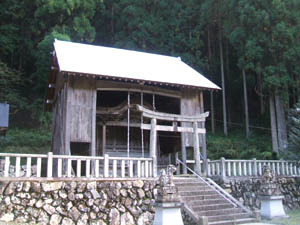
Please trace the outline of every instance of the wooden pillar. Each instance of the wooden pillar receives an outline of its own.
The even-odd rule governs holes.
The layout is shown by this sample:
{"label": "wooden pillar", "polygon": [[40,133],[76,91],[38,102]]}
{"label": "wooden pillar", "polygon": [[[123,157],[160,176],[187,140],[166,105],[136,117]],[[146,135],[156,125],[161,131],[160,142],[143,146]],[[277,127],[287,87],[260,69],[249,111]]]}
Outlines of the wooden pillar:
{"label": "wooden pillar", "polygon": [[193,122],[194,138],[194,152],[195,168],[195,172],[199,175],[201,175],[201,170],[200,157],[199,140],[199,136],[197,132],[197,128],[198,128],[197,122]]}
{"label": "wooden pillar", "polygon": [[151,123],[150,140],[150,156],[153,160],[153,176],[156,177],[157,175],[157,133],[156,126],[157,122],[155,118],[151,119]]}
{"label": "wooden pillar", "polygon": [[[201,136],[202,152],[204,162],[203,165],[202,172],[205,172],[206,174],[207,162],[207,152],[206,139],[206,135],[205,133],[200,135]],[[203,93],[204,92],[200,91],[200,99],[199,97],[200,103],[200,113],[204,113],[204,106]],[[205,128],[205,122],[201,122],[200,125],[201,128]]]}
{"label": "wooden pillar", "polygon": [[102,155],[104,156],[105,153],[106,155],[106,125],[103,125],[102,130]]}
{"label": "wooden pillar", "polygon": [[[73,90],[70,84],[71,78],[68,77],[64,85],[64,89],[65,93],[64,98],[65,96],[65,100],[63,104],[64,110],[64,117],[63,121],[64,125],[64,133],[63,138],[64,136],[63,145],[63,149],[60,150],[60,154],[67,155],[71,155],[70,142],[70,131],[71,111],[70,106],[71,108],[72,94]],[[65,160],[63,160],[63,171],[67,171],[68,167],[67,161]],[[56,162],[55,161],[54,166],[56,166]],[[57,175],[55,171],[55,176]]]}
{"label": "wooden pillar", "polygon": [[70,83],[70,79],[69,77],[65,84],[66,93],[65,98],[65,113],[64,118],[65,116],[64,124],[65,122],[64,144],[64,148],[63,150],[65,155],[71,155],[70,144],[70,109],[71,105],[72,91]]}
{"label": "wooden pillar", "polygon": [[181,146],[182,160],[183,164],[184,162],[183,169],[183,174],[187,174],[186,160],[187,160],[186,146],[185,141],[186,140],[185,137],[185,133],[181,133]]}
{"label": "wooden pillar", "polygon": [[128,105],[127,114],[127,156],[129,159],[130,153],[130,93],[128,90],[128,98],[127,107]]}
{"label": "wooden pillar", "polygon": [[96,106],[97,90],[95,89],[91,91],[93,92],[92,95],[92,110],[91,127],[91,137],[90,152],[91,156],[96,156]]}
{"label": "wooden pillar", "polygon": [[[91,91],[92,99],[92,103],[91,108],[92,106],[91,115],[91,134],[90,151],[90,155],[92,156],[96,156],[96,109],[97,91],[96,89],[94,85],[94,87]],[[86,175],[91,174],[94,176],[95,174],[95,160],[92,160],[91,162],[91,166],[92,167],[88,168],[88,161],[86,164]]]}

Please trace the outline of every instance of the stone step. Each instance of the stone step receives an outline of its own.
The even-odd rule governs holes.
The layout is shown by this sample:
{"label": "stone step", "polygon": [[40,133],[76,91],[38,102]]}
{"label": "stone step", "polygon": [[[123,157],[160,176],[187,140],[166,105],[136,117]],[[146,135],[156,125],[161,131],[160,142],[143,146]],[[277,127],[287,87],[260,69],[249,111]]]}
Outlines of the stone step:
{"label": "stone step", "polygon": [[254,222],[257,220],[251,217],[251,215],[247,214],[240,208],[235,207],[226,199],[219,193],[211,187],[199,179],[195,178],[177,178],[173,180],[177,187],[182,200],[197,216],[207,216],[210,225],[226,225],[239,224],[247,222]]}
{"label": "stone step", "polygon": [[214,195],[219,195],[216,191],[212,190],[205,190],[201,191],[179,191],[179,193],[181,197],[190,196],[199,196]]}
{"label": "stone step", "polygon": [[245,219],[250,218],[250,215],[246,213],[231,213],[233,214],[222,215],[208,216],[208,221],[210,222],[223,221],[230,220],[232,221],[240,219]]}
{"label": "stone step", "polygon": [[195,185],[199,185],[206,186],[206,184],[200,181],[194,180],[196,181],[190,180],[185,180],[187,181],[181,180],[177,180],[179,181],[174,181],[174,184],[180,186],[186,186]]}
{"label": "stone step", "polygon": [[187,183],[185,182],[190,183],[201,183],[206,184],[199,179],[195,178],[174,178],[174,180],[173,180],[175,184],[180,183]]}
{"label": "stone step", "polygon": [[177,186],[179,191],[200,191],[213,190],[213,189],[207,186],[201,185],[192,185],[188,186]]}
{"label": "stone step", "polygon": [[224,205],[224,203],[222,204],[213,204],[207,205],[199,204],[192,206],[192,209],[195,211],[205,211],[212,210],[225,209],[234,208],[234,205],[231,204],[226,202]]}
{"label": "stone step", "polygon": [[183,200],[186,201],[201,200],[211,200],[209,199],[216,200],[224,200],[224,198],[220,195],[219,194],[207,195],[197,194],[199,195],[192,195],[184,196],[180,195]]}
{"label": "stone step", "polygon": [[221,204],[228,204],[228,201],[226,199],[222,198],[218,199],[208,199],[204,200],[192,199],[193,200],[189,201],[189,205],[194,206],[198,206],[203,205],[207,206]]}
{"label": "stone step", "polygon": [[210,225],[233,225],[240,224],[249,223],[256,222],[258,221],[254,218],[243,218],[241,219],[236,219],[235,221],[231,220],[224,220],[212,222],[207,223]]}
{"label": "stone step", "polygon": [[223,215],[225,216],[233,214],[242,213],[243,213],[243,210],[239,208],[227,208],[225,209],[219,209],[203,211],[201,210],[196,210],[194,211],[198,214],[196,215],[203,216],[208,216],[206,217]]}

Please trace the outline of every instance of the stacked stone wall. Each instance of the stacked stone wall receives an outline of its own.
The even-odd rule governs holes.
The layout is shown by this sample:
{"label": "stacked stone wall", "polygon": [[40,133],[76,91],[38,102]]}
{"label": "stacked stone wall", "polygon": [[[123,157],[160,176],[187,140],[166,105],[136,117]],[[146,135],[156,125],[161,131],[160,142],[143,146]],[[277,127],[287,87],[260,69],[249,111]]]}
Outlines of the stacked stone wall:
{"label": "stacked stone wall", "polygon": [[[261,181],[258,179],[250,179],[244,180],[234,180],[227,183],[220,183],[221,186],[227,190],[230,194],[241,202],[247,207],[251,209],[260,209],[260,202],[258,198],[258,194],[260,187]],[[277,177],[276,182],[280,191],[284,197],[283,204],[286,209],[300,209],[300,178],[284,177]]]}
{"label": "stacked stone wall", "polygon": [[129,180],[117,181],[113,180],[109,181],[65,181],[48,181],[37,180],[33,181],[0,181],[0,221],[8,222],[12,221],[23,224],[25,223],[44,224],[60,224],[67,225],[76,224],[80,225],[87,224],[103,225],[107,224],[116,225],[143,225],[152,224],[154,217],[154,197],[157,191],[157,184],[155,180]]}

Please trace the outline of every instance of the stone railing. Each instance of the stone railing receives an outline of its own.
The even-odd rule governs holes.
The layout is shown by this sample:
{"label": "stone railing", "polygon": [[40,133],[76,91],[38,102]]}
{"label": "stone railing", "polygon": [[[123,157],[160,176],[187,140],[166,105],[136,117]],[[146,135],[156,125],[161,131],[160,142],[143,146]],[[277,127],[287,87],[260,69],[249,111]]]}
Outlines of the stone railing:
{"label": "stone railing", "polygon": [[222,158],[219,160],[211,160],[213,161],[208,160],[207,165],[207,176],[212,177],[219,177],[224,178],[228,177],[229,178],[240,177],[263,176],[263,166],[268,165],[272,171],[274,171],[275,175],[280,176],[300,176],[300,162],[296,161],[274,160],[258,160],[254,159],[250,160],[234,160]]}
{"label": "stone railing", "polygon": [[51,151],[47,154],[22,154],[0,153],[0,177],[49,177],[47,178],[56,177],[88,177],[98,178],[102,177],[106,178],[111,177],[115,178],[122,177],[153,177],[153,158],[111,157],[107,154],[102,157],[81,156],[59,155],[53,155]]}

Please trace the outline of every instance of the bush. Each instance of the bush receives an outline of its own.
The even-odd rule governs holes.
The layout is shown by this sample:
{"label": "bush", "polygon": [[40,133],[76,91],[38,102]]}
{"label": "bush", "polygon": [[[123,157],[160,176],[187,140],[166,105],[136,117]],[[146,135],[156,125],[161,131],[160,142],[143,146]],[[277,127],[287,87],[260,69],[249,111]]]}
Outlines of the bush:
{"label": "bush", "polygon": [[250,159],[254,158],[261,159],[268,159],[277,158],[272,153],[271,143],[271,139],[269,134],[264,134],[252,133],[248,140],[245,139],[244,131],[240,130],[231,133],[226,138],[222,133],[212,135],[208,133],[207,136],[207,151],[209,159],[218,159],[222,157],[230,159]]}
{"label": "bush", "polygon": [[294,153],[298,155],[300,154],[300,111],[299,113],[300,107],[300,100],[289,112],[289,150]]}
{"label": "bush", "polygon": [[14,128],[16,129],[8,129],[7,133],[5,137],[0,137],[0,152],[21,153],[34,153],[38,154],[41,153],[46,153],[50,150],[51,142],[51,135],[50,131],[46,130],[36,129],[18,129]]}

